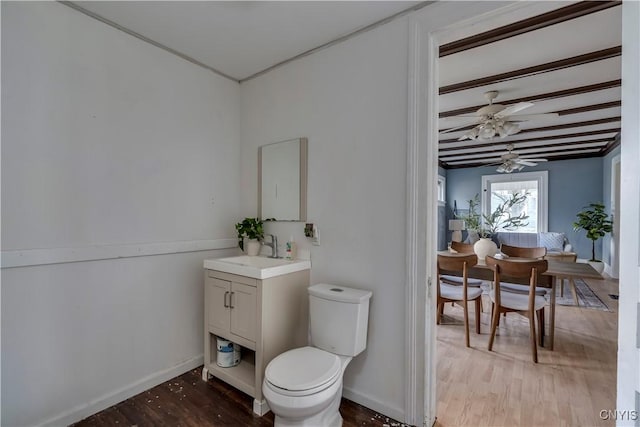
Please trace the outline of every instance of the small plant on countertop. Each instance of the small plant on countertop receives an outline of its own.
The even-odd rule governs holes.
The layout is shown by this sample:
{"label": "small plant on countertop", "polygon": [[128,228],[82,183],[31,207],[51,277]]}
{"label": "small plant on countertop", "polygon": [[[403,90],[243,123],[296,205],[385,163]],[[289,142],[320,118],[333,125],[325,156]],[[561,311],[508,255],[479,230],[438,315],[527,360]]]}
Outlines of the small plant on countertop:
{"label": "small plant on countertop", "polygon": [[264,239],[264,234],[263,221],[258,218],[252,218],[247,217],[243,221],[236,224],[235,227],[237,232],[238,240],[238,244],[241,250],[244,250],[244,238],[253,239],[260,241]]}

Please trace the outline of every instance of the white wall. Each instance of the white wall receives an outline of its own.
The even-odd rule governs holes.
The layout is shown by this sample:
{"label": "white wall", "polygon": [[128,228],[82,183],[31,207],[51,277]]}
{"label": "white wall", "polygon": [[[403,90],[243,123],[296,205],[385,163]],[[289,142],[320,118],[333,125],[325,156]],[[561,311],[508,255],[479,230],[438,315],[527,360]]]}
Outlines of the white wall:
{"label": "white wall", "polygon": [[2,425],[66,424],[202,363],[202,259],[228,251],[189,252],[189,247],[200,248],[203,240],[215,243],[210,248],[235,246],[233,225],[239,216],[239,85],[205,70],[55,2],[2,2],[2,234],[3,268],[7,257],[27,255],[36,248],[54,257],[70,248],[80,256],[107,247],[112,251],[135,244],[143,248],[159,241],[169,254],[178,246],[186,253],[2,269]]}
{"label": "white wall", "polygon": [[241,85],[243,194],[242,204],[245,215],[254,215],[257,210],[257,146],[296,137],[309,137],[308,222],[317,223],[321,233],[321,246],[315,247],[303,236],[303,223],[280,223],[267,225],[284,243],[292,233],[300,247],[312,250],[312,283],[326,282],[372,290],[367,350],[352,361],[345,374],[345,396],[388,415],[403,419],[404,409],[404,315],[405,247],[407,91],[408,19],[404,18],[292,63]]}
{"label": "white wall", "polygon": [[[640,3],[633,1],[623,1],[622,41],[623,45],[622,66],[622,119],[621,142],[621,185],[620,228],[625,231],[620,236],[619,298],[617,409],[621,411],[636,411],[640,415],[640,387],[639,368],[640,362],[638,318],[640,274],[640,253],[639,249],[640,227],[638,219],[640,215],[639,197],[640,193],[640,152],[638,144],[640,134]],[[618,425],[638,425],[639,421],[627,418],[618,420]]]}

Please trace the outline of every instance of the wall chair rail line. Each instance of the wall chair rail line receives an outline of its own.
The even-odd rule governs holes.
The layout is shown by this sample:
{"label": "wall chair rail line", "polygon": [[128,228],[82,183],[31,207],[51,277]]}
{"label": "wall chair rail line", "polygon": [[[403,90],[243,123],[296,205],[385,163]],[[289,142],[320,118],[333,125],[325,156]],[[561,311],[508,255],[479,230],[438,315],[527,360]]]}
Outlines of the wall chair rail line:
{"label": "wall chair rail line", "polygon": [[[439,254],[437,262],[438,276],[437,299],[438,310],[437,313],[437,324],[441,323],[445,302],[451,302],[460,304],[463,308],[464,315],[465,341],[466,346],[470,348],[468,302],[473,301],[475,305],[475,315],[476,333],[480,335],[480,317],[482,289],[478,286],[470,287],[468,283],[469,277],[468,273],[469,268],[477,264],[477,256],[474,254]],[[440,278],[445,272],[456,272],[461,273],[462,284],[453,284],[442,281]]]}

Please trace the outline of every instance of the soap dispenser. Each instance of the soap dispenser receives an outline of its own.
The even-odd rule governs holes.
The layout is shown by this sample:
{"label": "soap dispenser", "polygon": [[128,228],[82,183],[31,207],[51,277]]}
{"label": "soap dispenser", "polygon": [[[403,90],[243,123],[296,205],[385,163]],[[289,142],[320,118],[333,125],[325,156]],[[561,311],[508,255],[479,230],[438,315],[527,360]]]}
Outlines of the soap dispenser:
{"label": "soap dispenser", "polygon": [[285,258],[289,260],[294,260],[296,257],[296,244],[294,240],[293,241],[293,236],[291,236],[286,244],[286,253]]}

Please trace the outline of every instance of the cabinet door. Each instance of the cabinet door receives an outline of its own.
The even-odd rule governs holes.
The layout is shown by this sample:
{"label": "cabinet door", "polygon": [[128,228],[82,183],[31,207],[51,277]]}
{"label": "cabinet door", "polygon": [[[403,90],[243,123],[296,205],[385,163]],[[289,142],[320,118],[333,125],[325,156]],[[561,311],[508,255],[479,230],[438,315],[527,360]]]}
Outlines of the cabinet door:
{"label": "cabinet door", "polygon": [[257,327],[256,323],[257,299],[257,291],[255,287],[239,283],[233,282],[231,287],[232,291],[231,298],[231,333],[237,335],[253,342],[256,340],[256,333]]}
{"label": "cabinet door", "polygon": [[210,327],[216,328],[223,331],[230,331],[230,305],[231,282],[215,278],[210,278],[207,282],[206,296],[208,321]]}

